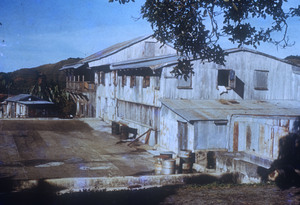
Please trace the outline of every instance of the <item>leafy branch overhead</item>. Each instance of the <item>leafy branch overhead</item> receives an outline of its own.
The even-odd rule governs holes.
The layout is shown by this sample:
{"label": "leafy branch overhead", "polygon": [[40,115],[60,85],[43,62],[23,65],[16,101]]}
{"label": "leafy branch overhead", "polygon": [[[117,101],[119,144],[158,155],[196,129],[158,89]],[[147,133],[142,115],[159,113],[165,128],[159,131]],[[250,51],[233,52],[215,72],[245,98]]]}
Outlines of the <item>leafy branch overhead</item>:
{"label": "leafy branch overhead", "polygon": [[[300,16],[300,6],[284,10],[283,4],[288,0],[146,0],[141,9],[142,17],[150,23],[154,32],[154,37],[164,44],[168,43],[173,44],[175,49],[179,51],[182,55],[188,56],[223,65],[225,61],[224,57],[225,53],[217,41],[223,36],[233,43],[239,44],[237,46],[248,45],[255,48],[263,42],[272,43],[278,46],[285,47],[293,44],[288,41],[287,31],[288,27],[287,20],[292,17]],[[265,20],[271,21],[271,25],[266,25],[262,28],[254,23]],[[281,39],[273,39],[271,34],[275,32],[282,32]],[[109,0],[110,2],[117,1],[124,4],[130,2],[130,0]],[[185,72],[178,67],[178,75]]]}

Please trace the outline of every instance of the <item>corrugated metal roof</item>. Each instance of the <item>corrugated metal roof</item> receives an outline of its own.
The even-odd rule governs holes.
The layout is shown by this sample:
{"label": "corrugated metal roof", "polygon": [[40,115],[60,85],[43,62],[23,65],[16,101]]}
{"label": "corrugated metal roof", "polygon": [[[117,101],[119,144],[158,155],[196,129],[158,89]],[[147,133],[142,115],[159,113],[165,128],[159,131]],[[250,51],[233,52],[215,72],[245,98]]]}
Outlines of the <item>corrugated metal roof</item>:
{"label": "corrugated metal roof", "polygon": [[295,69],[299,69],[300,68],[299,65],[296,64],[288,60],[283,59],[279,58],[276,57],[259,51],[247,48],[239,47],[241,48],[237,48],[227,49],[223,51],[227,54],[238,52],[246,52],[253,53],[259,55],[260,55],[273,59],[289,64],[295,66],[294,70]]}
{"label": "corrugated metal roof", "polygon": [[190,122],[197,121],[210,121],[227,120],[229,116],[234,115],[261,115],[270,116],[274,115],[283,116],[281,115],[290,116],[300,116],[300,101],[290,101],[282,100],[266,101],[244,100],[239,101],[235,100],[182,100],[162,99],[161,101],[163,105],[164,105],[180,116],[186,120]]}
{"label": "corrugated metal roof", "polygon": [[52,105],[55,103],[51,102],[42,100],[38,101],[18,101],[18,103],[26,105]]}
{"label": "corrugated metal roof", "polygon": [[70,69],[71,68],[75,69],[79,68],[85,64],[83,63],[77,63],[75,64],[71,64],[63,66],[60,70]]}
{"label": "corrugated metal roof", "polygon": [[161,56],[148,58],[144,58],[133,60],[120,62],[111,64],[111,70],[129,69],[144,68],[150,68],[153,70],[154,70],[170,65],[176,64],[178,59],[181,57],[177,55],[164,55],[166,56]]}
{"label": "corrugated metal roof", "polygon": [[6,99],[6,101],[11,102],[19,101],[23,100],[32,96],[33,95],[27,94],[18,94],[20,95],[13,96]]}
{"label": "corrugated metal roof", "polygon": [[122,50],[135,44],[146,39],[151,37],[153,35],[149,35],[149,36],[138,37],[134,39],[122,42],[109,47],[104,49],[81,60],[81,62],[90,62],[95,60],[99,60],[100,59],[111,55]]}
{"label": "corrugated metal roof", "polygon": [[116,53],[139,42],[151,37],[153,35],[147,35],[149,36],[144,36],[135,38],[131,40],[126,41],[119,43],[116,44],[104,49],[85,58],[77,62],[78,63],[63,66],[60,70],[71,69],[71,68],[76,69],[84,65],[85,63],[100,59],[111,55]]}
{"label": "corrugated metal roof", "polygon": [[8,102],[17,102],[23,104],[29,105],[30,104],[54,104],[54,103],[47,101],[41,99],[35,96],[28,94],[21,94],[11,97],[10,97],[5,100]]}

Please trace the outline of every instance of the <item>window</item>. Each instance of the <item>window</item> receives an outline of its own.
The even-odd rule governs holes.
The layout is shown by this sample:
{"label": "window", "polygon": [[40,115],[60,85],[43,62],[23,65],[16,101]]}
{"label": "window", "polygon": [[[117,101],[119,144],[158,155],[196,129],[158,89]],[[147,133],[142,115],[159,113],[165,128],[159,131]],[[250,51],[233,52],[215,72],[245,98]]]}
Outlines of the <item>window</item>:
{"label": "window", "polygon": [[235,72],[234,70],[229,70],[221,69],[223,70],[218,70],[218,86],[224,86],[228,89],[236,88],[235,87],[236,83],[236,79]]}
{"label": "window", "polygon": [[111,86],[112,80],[112,74],[113,73],[109,72],[109,86]]}
{"label": "window", "polygon": [[257,90],[268,90],[268,75],[269,71],[265,70],[255,70],[254,73],[254,89]]}
{"label": "window", "polygon": [[187,139],[188,133],[187,134],[188,130],[188,126],[186,122],[182,122],[178,121],[178,146],[179,150],[186,150],[187,148],[188,143]]}
{"label": "window", "polygon": [[143,88],[149,87],[150,85],[150,76],[144,76],[143,79]]}
{"label": "window", "polygon": [[156,76],[155,79],[155,88],[156,90],[160,90],[160,76]]}
{"label": "window", "polygon": [[96,72],[95,75],[95,83],[98,84],[100,83],[100,73]]}
{"label": "window", "polygon": [[145,57],[154,57],[155,55],[155,42],[145,42],[145,54],[144,52]]}
{"label": "window", "polygon": [[190,73],[190,75],[185,81],[185,78],[183,76],[179,77],[178,77],[177,81],[178,83],[178,87],[176,88],[181,89],[188,89],[192,88],[192,76]]}
{"label": "window", "polygon": [[113,71],[113,82],[114,86],[117,86],[117,71]]}
{"label": "window", "polygon": [[105,73],[104,72],[100,72],[100,84],[105,85]]}
{"label": "window", "polygon": [[126,75],[122,75],[122,87],[126,86],[127,82],[127,76]]}
{"label": "window", "polygon": [[136,84],[136,76],[130,76],[130,88],[133,88]]}

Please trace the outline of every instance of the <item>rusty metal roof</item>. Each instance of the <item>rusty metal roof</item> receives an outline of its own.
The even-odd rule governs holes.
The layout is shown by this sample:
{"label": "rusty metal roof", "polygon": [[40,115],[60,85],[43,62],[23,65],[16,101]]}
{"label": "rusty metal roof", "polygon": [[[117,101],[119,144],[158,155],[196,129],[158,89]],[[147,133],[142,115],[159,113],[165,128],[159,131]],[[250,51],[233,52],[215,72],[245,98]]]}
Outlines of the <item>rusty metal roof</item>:
{"label": "rusty metal roof", "polygon": [[131,69],[144,68],[150,68],[153,70],[159,69],[166,66],[172,65],[177,63],[177,60],[181,58],[180,56],[176,55],[166,55],[162,56],[152,57],[147,58],[143,58],[127,61],[120,62],[111,64],[111,70]]}
{"label": "rusty metal roof", "polygon": [[218,121],[227,120],[229,116],[236,115],[278,116],[300,116],[300,101],[278,100],[266,101],[244,100],[182,100],[162,99],[161,101],[163,105],[164,105],[180,116],[186,120],[190,122],[199,121]]}

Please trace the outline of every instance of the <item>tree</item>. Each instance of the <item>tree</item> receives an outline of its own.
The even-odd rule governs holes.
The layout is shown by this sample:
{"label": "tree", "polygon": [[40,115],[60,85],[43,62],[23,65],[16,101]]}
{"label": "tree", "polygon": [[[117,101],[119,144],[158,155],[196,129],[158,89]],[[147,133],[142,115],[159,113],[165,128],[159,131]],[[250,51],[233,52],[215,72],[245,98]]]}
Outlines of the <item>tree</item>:
{"label": "tree", "polygon": [[[284,10],[283,5],[288,0],[146,0],[141,9],[142,18],[146,19],[151,25],[154,32],[154,37],[164,44],[169,43],[173,44],[175,49],[183,55],[223,65],[225,61],[225,52],[218,43],[219,37],[225,37],[233,43],[237,43],[239,47],[243,45],[249,45],[255,48],[263,42],[267,42],[284,47],[292,45],[288,40],[287,31],[288,27],[287,20],[292,17],[300,16],[300,7]],[[180,76],[192,72],[192,68],[187,59],[180,62],[174,70],[175,75]],[[253,21],[258,20],[264,20],[266,19],[271,20],[271,25],[263,28],[258,28]],[[281,39],[277,40],[273,39],[271,34],[275,32],[283,32]],[[109,2],[119,1],[122,4],[130,2],[130,0],[109,0]]]}

